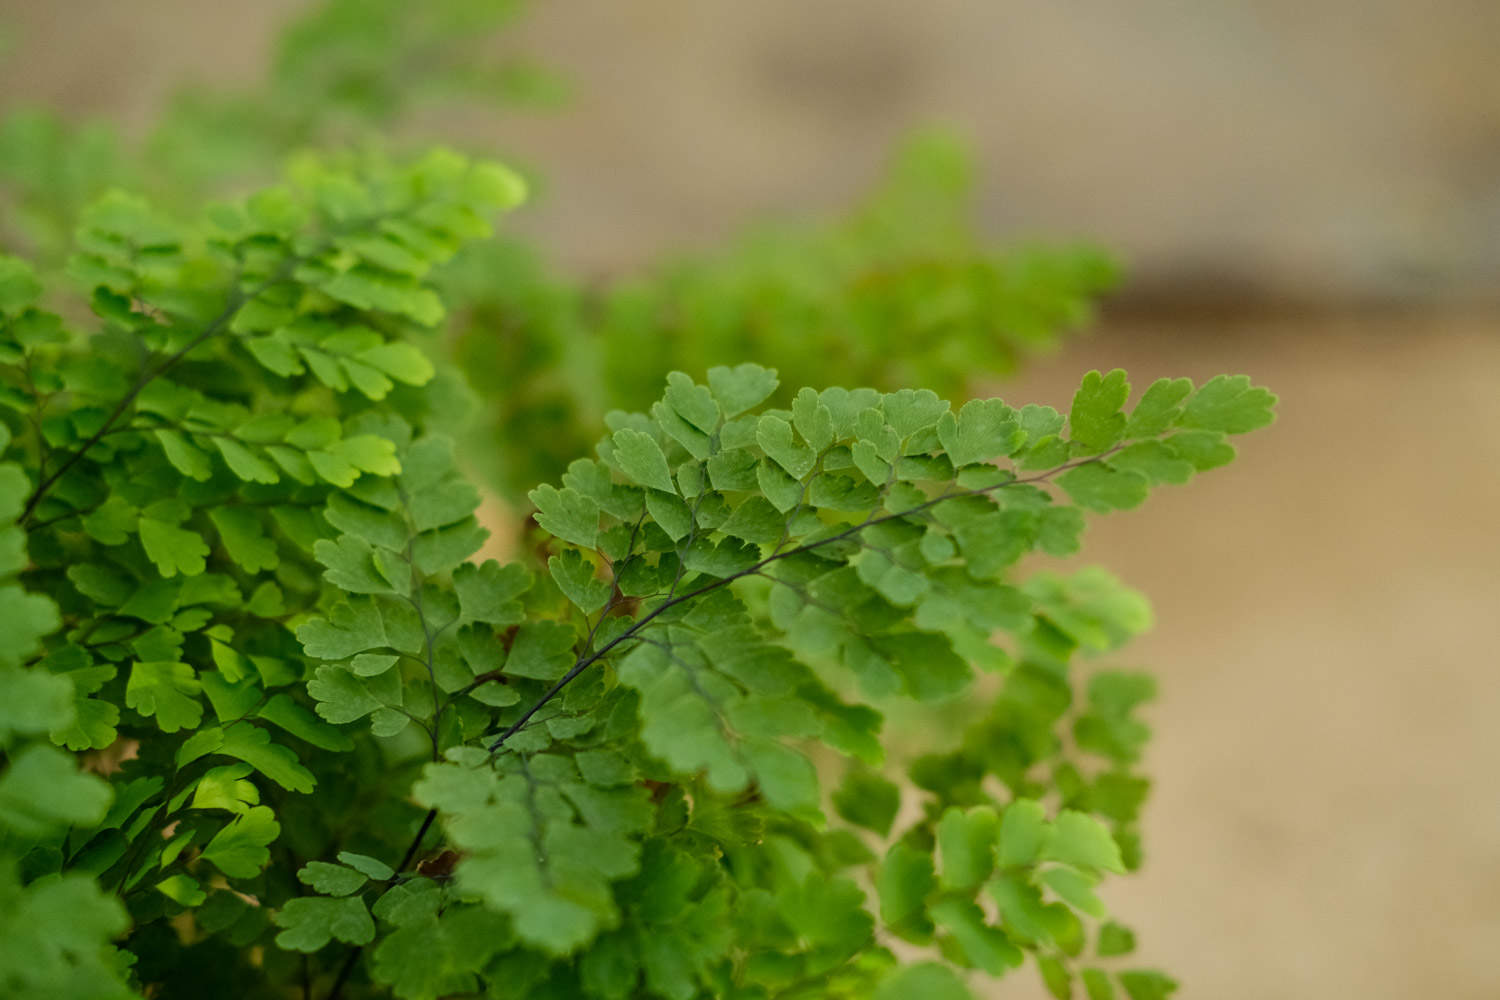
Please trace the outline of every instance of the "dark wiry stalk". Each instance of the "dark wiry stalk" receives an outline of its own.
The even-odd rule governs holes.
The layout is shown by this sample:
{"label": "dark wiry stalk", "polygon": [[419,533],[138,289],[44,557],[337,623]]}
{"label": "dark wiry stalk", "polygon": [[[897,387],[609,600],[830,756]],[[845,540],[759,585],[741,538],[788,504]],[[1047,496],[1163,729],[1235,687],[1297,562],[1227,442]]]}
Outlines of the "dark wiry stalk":
{"label": "dark wiry stalk", "polygon": [[580,657],[570,670],[488,746],[491,755],[499,751],[505,742],[523,728],[537,712],[554,698],[589,667],[623,643],[637,638],[640,631],[657,617],[676,606],[727,586],[738,580],[757,573],[769,564],[792,555],[804,553],[848,538],[872,526],[910,516],[952,499],[986,495],[1010,486],[1043,482],[1064,471],[1099,461],[1118,450],[1118,446],[1104,453],[1061,465],[1035,476],[1012,480],[989,487],[942,494],[908,510],[867,519],[827,538],[786,551],[776,551],[747,568],[686,593],[669,599],[636,621],[625,631],[597,650]]}
{"label": "dark wiry stalk", "polygon": [[[437,817],[437,810],[433,809],[426,814],[416,834],[409,845],[395,870],[399,873],[406,870],[416,855],[422,843]],[[356,945],[349,952],[339,970],[327,996],[326,1000],[339,1000],[343,989],[363,950],[363,946]]]}
{"label": "dark wiry stalk", "polygon": [[139,395],[149,384],[169,370],[194,350],[226,328],[242,308],[257,296],[288,278],[300,260],[291,257],[271,277],[248,292],[236,292],[222,311],[182,348],[154,366],[143,371],[129,391],[121,398],[96,431],[40,482],[28,500],[19,520],[23,524],[29,520],[35,509],[51,488],[95,445],[106,436]]}

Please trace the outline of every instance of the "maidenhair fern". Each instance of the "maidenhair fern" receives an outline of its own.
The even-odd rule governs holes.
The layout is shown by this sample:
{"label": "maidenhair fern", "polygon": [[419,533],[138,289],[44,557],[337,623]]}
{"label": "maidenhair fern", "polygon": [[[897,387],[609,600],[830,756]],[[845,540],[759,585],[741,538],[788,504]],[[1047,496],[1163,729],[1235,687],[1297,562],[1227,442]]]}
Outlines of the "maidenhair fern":
{"label": "maidenhair fern", "polygon": [[[0,240],[32,259],[0,258],[0,994],[19,998],[374,997],[854,999],[955,998],[1030,961],[1054,996],[1164,998],[1176,984],[1130,962],[1135,940],[1095,893],[1102,879],[1138,868],[1149,676],[1091,664],[1150,624],[1145,600],[1102,571],[1022,572],[1028,554],[1072,555],[1087,514],[1122,509],[1234,457],[1226,437],[1268,424],[1274,398],[1242,377],[1155,382],[1133,404],[1123,372],[1085,376],[1069,412],[962,397],[974,372],[1002,373],[1082,319],[1112,270],[1092,252],[996,252],[967,224],[963,151],[938,138],[913,143],[868,202],[834,224],[762,234],[722,253],[599,284],[557,277],[522,245],[488,240],[490,216],[521,199],[513,173],[443,152],[397,167],[381,135],[441,89],[452,100],[538,93],[535,73],[491,58],[482,36],[516,7],[480,0],[418,5],[325,0],[283,34],[266,85],[246,92],[183,94],[141,147],[34,112],[0,124]],[[534,516],[510,562],[482,561],[476,471]],[[363,151],[323,159],[296,154],[285,184],[199,212],[200,203],[306,147],[343,141]],[[481,419],[465,429],[469,382]]]}
{"label": "maidenhair fern", "polygon": [[[464,442],[465,466],[516,505],[539,480],[554,478],[588,446],[609,409],[645,409],[655,400],[665,371],[694,371],[751,357],[782,372],[787,390],[824,380],[833,369],[846,381],[888,389],[918,384],[957,398],[1050,347],[1089,317],[1094,299],[1115,283],[1115,265],[1098,250],[1069,247],[996,247],[971,220],[972,165],[964,144],[943,133],[921,133],[900,145],[878,185],[840,217],[817,224],[767,226],[728,245],[634,272],[582,278],[552,268],[529,242],[502,239],[468,244],[435,281],[452,312],[443,340],[478,392],[479,418],[469,429],[450,419],[446,427]],[[44,278],[67,253],[83,207],[111,185],[147,192],[155,204],[188,216],[205,200],[275,176],[283,161],[309,148],[389,152],[453,136],[429,130],[461,108],[546,104],[558,87],[491,37],[526,6],[521,0],[321,0],[293,20],[276,36],[264,81],[240,91],[195,85],[174,95],[141,141],[131,141],[106,122],[71,123],[47,109],[23,109],[0,118],[0,247],[32,257]]]}
{"label": "maidenhair fern", "polygon": [[[1132,933],[1107,915],[1095,887],[1140,865],[1140,704],[1153,694],[1149,678],[1080,662],[1118,647],[1149,620],[1143,601],[1102,571],[1020,574],[1025,556],[1074,554],[1087,513],[1124,509],[1233,457],[1227,437],[1268,424],[1274,397],[1242,377],[1156,381],[1132,404],[1124,372],[1085,375],[1069,412],[990,399],[951,404],[930,391],[781,387],[775,371],[749,363],[665,376],[664,394],[644,412],[613,412],[598,448],[531,493],[536,526],[517,562],[475,561],[486,535],[448,427],[453,389],[410,338],[445,317],[430,274],[522,194],[510,172],[440,152],[411,165],[351,172],[303,160],[288,183],[179,225],[124,194],[109,195],[86,213],[71,268],[88,305],[47,312],[27,264],[0,259],[0,744],[0,900],[6,904],[0,976],[7,997],[632,998],[954,997],[1031,959],[1056,995],[1165,997],[1172,980],[1129,965]],[[889,756],[883,717],[921,720],[979,694],[987,702],[928,754],[914,737]]]}

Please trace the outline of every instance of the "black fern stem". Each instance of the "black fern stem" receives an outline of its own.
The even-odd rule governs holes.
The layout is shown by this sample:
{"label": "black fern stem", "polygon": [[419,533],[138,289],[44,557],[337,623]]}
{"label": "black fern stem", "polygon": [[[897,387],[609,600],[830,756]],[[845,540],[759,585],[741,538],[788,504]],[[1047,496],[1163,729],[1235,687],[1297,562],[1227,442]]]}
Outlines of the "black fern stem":
{"label": "black fern stem", "polygon": [[144,389],[198,347],[226,328],[245,305],[270,288],[287,280],[300,260],[294,258],[287,261],[268,279],[248,292],[235,292],[219,315],[211,321],[187,344],[169,357],[141,373],[134,385],[116,405],[96,431],[53,470],[34,490],[18,520],[24,524],[29,520],[36,507],[52,487],[106,435]]}
{"label": "black fern stem", "polygon": [[789,556],[809,551],[854,536],[869,527],[915,514],[952,499],[986,495],[1011,486],[1044,482],[1067,470],[1099,462],[1118,451],[1124,446],[1117,445],[1100,454],[1060,465],[1038,475],[1010,480],[993,486],[942,494],[908,510],[876,517],[872,516],[842,532],[809,544],[785,551],[775,551],[746,569],[707,584],[691,592],[670,598],[631,625],[628,629],[596,651],[586,654],[518,719],[502,732],[488,748],[491,755],[497,753],[506,741],[523,728],[535,714],[589,667],[626,641],[638,638],[640,631],[654,619],[671,608],[755,574],[769,564]]}
{"label": "black fern stem", "polygon": [[[430,830],[437,817],[437,809],[432,809],[427,812],[416,834],[406,850],[396,869],[398,874],[406,870],[418,852],[421,844]],[[326,1000],[339,1000],[345,985],[363,951],[363,945],[357,945],[352,947],[339,970],[327,996]]]}
{"label": "black fern stem", "polygon": [[[142,371],[129,391],[118,402],[93,434],[63,460],[60,465],[42,480],[30,496],[18,520],[23,526],[29,522],[38,504],[66,473],[110,432],[147,385],[173,368],[188,355],[215,336],[227,330],[241,309],[265,292],[290,280],[298,267],[334,245],[330,239],[306,255],[294,255],[284,260],[268,278],[247,291],[238,289],[231,293],[223,310],[210,321],[186,345],[155,365]],[[360,232],[379,223],[380,216],[358,219],[343,230],[349,233]]]}

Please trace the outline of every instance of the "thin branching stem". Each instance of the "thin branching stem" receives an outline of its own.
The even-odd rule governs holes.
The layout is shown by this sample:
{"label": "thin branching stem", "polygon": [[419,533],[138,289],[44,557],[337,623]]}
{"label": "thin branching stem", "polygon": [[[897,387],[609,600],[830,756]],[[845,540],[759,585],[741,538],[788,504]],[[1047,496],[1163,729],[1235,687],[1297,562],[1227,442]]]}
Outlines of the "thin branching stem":
{"label": "thin branching stem", "polygon": [[872,526],[913,516],[944,502],[965,497],[986,496],[1008,487],[1044,482],[1070,469],[1098,462],[1120,449],[1116,447],[1103,453],[1063,464],[1034,476],[1009,480],[991,486],[943,493],[907,510],[878,516],[873,515],[841,532],[795,548],[776,551],[744,569],[685,593],[671,597],[636,621],[627,629],[597,650],[581,655],[572,668],[487,747],[492,756],[539,711],[585,671],[625,642],[636,639],[641,631],[655,619],[679,605],[723,588],[743,578],[757,574],[767,565],[788,557],[805,553],[852,537]]}

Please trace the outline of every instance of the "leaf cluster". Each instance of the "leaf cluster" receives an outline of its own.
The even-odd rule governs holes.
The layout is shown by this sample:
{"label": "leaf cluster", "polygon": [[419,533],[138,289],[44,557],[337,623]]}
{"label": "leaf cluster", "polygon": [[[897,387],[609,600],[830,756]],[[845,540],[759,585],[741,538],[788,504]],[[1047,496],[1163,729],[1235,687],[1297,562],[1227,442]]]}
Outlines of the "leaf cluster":
{"label": "leaf cluster", "polygon": [[[13,712],[0,795],[22,898],[65,885],[96,918],[69,931],[101,996],[237,988],[243,996],[277,995],[289,979],[413,998],[481,991],[494,996],[894,996],[915,987],[964,996],[955,967],[1001,975],[1030,954],[1059,996],[1076,975],[1094,995],[1164,996],[1168,979],[1084,963],[1126,950],[1094,890],[1100,878],[1138,865],[1140,705],[1151,689],[1139,675],[1096,671],[1073,706],[1074,654],[1111,650],[1149,620],[1140,599],[1100,572],[1016,579],[1027,553],[1072,554],[1087,511],[1124,509],[1233,455],[1225,437],[1267,424],[1275,398],[1241,378],[1157,381],[1131,406],[1123,372],[1086,375],[1068,413],[989,398],[954,407],[929,390],[801,389],[779,408],[777,374],[754,364],[709,369],[705,385],[677,372],[649,412],[613,412],[595,453],[531,494],[543,560],[530,566],[473,561],[486,536],[439,415],[446,388],[407,337],[443,316],[429,274],[522,191],[506,170],[437,154],[364,176],[304,162],[291,181],[179,227],[120,194],[89,210],[71,271],[90,288],[91,335],[37,306],[38,282],[18,259],[0,264],[0,339],[11,529],[4,692]],[[963,696],[978,669],[1004,678],[1000,695],[954,750],[907,761],[909,785],[893,784],[880,726],[886,713]],[[105,754],[107,781],[81,773],[59,748]],[[848,761],[836,791],[825,790],[815,756]],[[931,950],[928,963],[898,962],[893,938]]]}
{"label": "leaf cluster", "polygon": [[[1027,552],[1072,553],[1086,510],[1119,509],[1224,458],[1225,436],[1267,423],[1273,398],[1239,378],[1159,381],[1130,408],[1123,373],[1087,376],[1069,413],[982,399],[955,410],[931,392],[802,389],[788,410],[764,407],[778,386],[774,372],[745,365],[710,370],[706,386],[676,373],[650,414],[615,414],[594,459],[575,460],[559,483],[532,491],[548,563],[535,582],[517,567],[410,563],[436,527],[392,515],[413,487],[400,484],[358,517],[337,515],[343,535],[319,552],[329,579],[358,594],[298,630],[307,654],[325,661],[310,689],[325,720],[362,723],[377,737],[419,723],[438,755],[411,791],[432,812],[458,859],[445,897],[507,918],[505,942],[461,979],[503,994],[516,962],[535,972],[526,996],[864,996],[924,976],[963,996],[948,966],[900,966],[883,940],[902,937],[952,964],[999,976],[1031,955],[1059,996],[1076,976],[1096,995],[1164,996],[1170,982],[1156,974],[1084,963],[1121,954],[1129,932],[1109,921],[1095,888],[1102,877],[1140,864],[1137,818],[1147,782],[1133,771],[1145,732],[1134,711],[1152,692],[1140,674],[1092,673],[1084,705],[1072,705],[1072,660],[1113,649],[1150,620],[1142,600],[1099,571],[1008,582]],[[904,792],[883,773],[882,709],[954,698],[970,688],[975,667],[1004,676],[1000,697],[955,750],[909,762],[922,813],[892,839]],[[830,800],[810,753],[820,745],[851,762]],[[711,931],[727,912],[741,915],[736,935]]]}
{"label": "leaf cluster", "polygon": [[[413,164],[357,175],[305,161],[287,184],[211,209],[193,225],[175,224],[127,194],[108,194],[86,212],[69,271],[88,290],[89,332],[40,306],[41,283],[19,258],[0,258],[0,434],[14,462],[0,467],[5,529],[0,699],[7,707],[0,800],[6,830],[4,864],[18,929],[4,973],[8,995],[123,996],[128,954],[141,984],[180,964],[164,921],[199,910],[202,925],[250,942],[270,928],[269,915],[296,893],[292,875],[269,872],[273,850],[317,850],[342,834],[306,797],[327,780],[361,771],[325,757],[357,749],[350,737],[316,715],[295,625],[325,599],[319,557],[336,533],[324,510],[371,481],[398,482],[403,427],[428,419],[444,392],[411,334],[444,316],[427,275],[465,241],[489,234],[489,216],[520,201],[523,185],[507,170],[439,151]],[[467,511],[449,515],[471,490],[438,496],[417,514],[455,531],[480,532]],[[56,969],[30,961],[36,935],[55,937]],[[110,782],[82,773],[63,749],[83,753]],[[106,942],[129,929],[125,952],[116,955]],[[46,921],[28,916],[35,907],[56,909]],[[250,961],[240,954],[224,974]]]}

